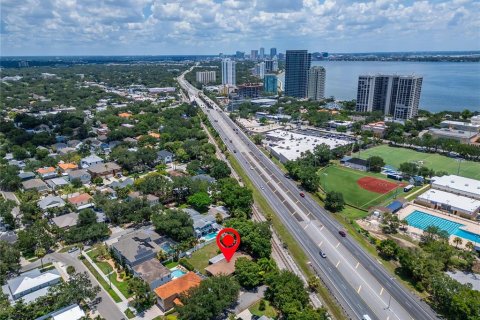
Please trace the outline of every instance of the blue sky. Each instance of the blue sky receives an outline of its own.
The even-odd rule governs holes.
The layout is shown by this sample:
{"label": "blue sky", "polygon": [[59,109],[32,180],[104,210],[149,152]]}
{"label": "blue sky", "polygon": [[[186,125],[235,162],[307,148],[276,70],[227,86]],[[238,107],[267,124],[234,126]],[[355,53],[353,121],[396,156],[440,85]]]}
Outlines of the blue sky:
{"label": "blue sky", "polygon": [[120,55],[205,54],[232,53],[239,50],[248,52],[252,49],[277,47],[280,52],[289,49],[307,49],[311,51],[346,52],[465,50],[480,50],[480,0],[445,0],[407,1],[385,0],[370,1],[268,0],[178,0],[1,0],[1,37],[1,55]]}

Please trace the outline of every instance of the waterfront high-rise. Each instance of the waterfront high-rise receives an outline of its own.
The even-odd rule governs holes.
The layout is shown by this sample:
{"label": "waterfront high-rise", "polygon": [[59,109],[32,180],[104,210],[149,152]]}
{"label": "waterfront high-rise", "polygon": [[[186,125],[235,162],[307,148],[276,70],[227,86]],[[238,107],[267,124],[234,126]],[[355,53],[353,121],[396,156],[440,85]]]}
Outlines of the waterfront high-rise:
{"label": "waterfront high-rise", "polygon": [[270,57],[271,59],[277,55],[277,49],[275,48],[271,48],[270,51]]}
{"label": "waterfront high-rise", "polygon": [[307,95],[309,99],[316,100],[320,100],[324,99],[325,95],[325,86],[326,72],[324,67],[319,66],[315,66],[310,68],[308,75],[308,84]]}
{"label": "waterfront high-rise", "polygon": [[419,104],[423,77],[412,75],[408,76],[392,75],[361,75],[358,80],[356,112],[366,112],[379,111],[386,115],[392,116],[396,120],[406,120],[415,117],[418,113]]}
{"label": "waterfront high-rise", "polygon": [[222,60],[222,84],[227,85],[235,85],[236,83],[236,62],[228,58]]}
{"label": "waterfront high-rise", "polygon": [[267,93],[277,94],[277,89],[278,85],[277,76],[274,74],[266,74],[264,78],[264,91]]}
{"label": "waterfront high-rise", "polygon": [[196,81],[199,83],[205,84],[213,82],[216,82],[216,71],[198,71],[200,72],[196,72]]}
{"label": "waterfront high-rise", "polygon": [[311,63],[311,54],[309,54],[307,50],[287,50],[286,53],[285,81],[285,95],[298,98],[305,98],[307,95],[308,73]]}

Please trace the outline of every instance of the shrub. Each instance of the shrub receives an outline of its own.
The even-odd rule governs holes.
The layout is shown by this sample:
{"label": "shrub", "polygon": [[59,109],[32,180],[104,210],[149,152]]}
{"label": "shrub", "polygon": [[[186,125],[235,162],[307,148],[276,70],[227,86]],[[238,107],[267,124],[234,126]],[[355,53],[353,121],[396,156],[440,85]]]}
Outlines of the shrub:
{"label": "shrub", "polygon": [[186,268],[187,270],[192,271],[195,269],[193,265],[185,259],[183,258],[182,257],[179,261],[179,264]]}
{"label": "shrub", "polygon": [[75,273],[76,269],[75,271],[75,267],[70,265],[70,266],[67,267],[66,270],[69,275],[73,275],[71,274]]}

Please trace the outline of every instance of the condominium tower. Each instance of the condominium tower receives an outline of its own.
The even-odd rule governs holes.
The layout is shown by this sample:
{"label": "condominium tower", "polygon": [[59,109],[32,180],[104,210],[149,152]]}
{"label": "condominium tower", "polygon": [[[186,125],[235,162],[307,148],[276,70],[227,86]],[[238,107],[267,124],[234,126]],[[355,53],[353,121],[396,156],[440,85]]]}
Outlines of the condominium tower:
{"label": "condominium tower", "polygon": [[200,72],[196,72],[196,81],[199,83],[205,84],[213,82],[216,82],[216,71],[198,71]]}
{"label": "condominium tower", "polygon": [[315,66],[310,68],[308,75],[308,84],[307,95],[309,99],[316,100],[320,100],[324,99],[325,95],[325,86],[326,72],[324,67],[319,66]]}
{"label": "condominium tower", "polygon": [[278,85],[277,76],[274,74],[266,74],[264,78],[264,90],[266,93],[270,93],[277,94],[278,90],[277,89]]}
{"label": "condominium tower", "polygon": [[222,84],[227,85],[235,85],[236,83],[236,62],[228,58],[222,60]]}
{"label": "condominium tower", "polygon": [[285,81],[285,95],[298,98],[303,98],[307,97],[308,73],[311,63],[311,54],[309,54],[307,50],[287,50],[286,53]]}
{"label": "condominium tower", "polygon": [[415,117],[418,113],[419,104],[423,77],[412,75],[408,76],[392,75],[360,75],[358,81],[356,111],[361,112],[381,111],[383,114],[392,116],[396,120],[406,120]]}
{"label": "condominium tower", "polygon": [[275,48],[271,48],[270,51],[270,57],[271,59],[277,55],[277,49]]}

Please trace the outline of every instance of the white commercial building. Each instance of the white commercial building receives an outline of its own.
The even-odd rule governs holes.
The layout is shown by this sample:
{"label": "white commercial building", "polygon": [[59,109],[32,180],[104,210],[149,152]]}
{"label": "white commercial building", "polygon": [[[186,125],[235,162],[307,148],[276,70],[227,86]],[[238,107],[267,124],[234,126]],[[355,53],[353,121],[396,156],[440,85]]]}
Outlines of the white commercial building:
{"label": "white commercial building", "polygon": [[454,194],[463,196],[475,199],[480,200],[480,181],[455,175],[447,175],[440,177],[433,177],[431,185],[434,189],[446,191]]}
{"label": "white commercial building", "polygon": [[479,125],[480,127],[480,115],[475,115],[477,116],[473,116],[470,120],[472,125]]}
{"label": "white commercial building", "polygon": [[264,78],[265,74],[265,62],[261,62],[257,64],[256,64],[254,68],[254,75],[259,78],[262,79]]}
{"label": "white commercial building", "polygon": [[325,90],[326,72],[324,67],[318,66],[314,66],[309,69],[308,76],[308,82],[307,95],[309,99],[316,100],[321,100],[325,98]]}
{"label": "white commercial building", "polygon": [[308,151],[313,151],[315,147],[321,144],[327,144],[331,150],[332,149],[353,143],[347,139],[343,139],[332,135],[318,136],[302,134],[281,130],[275,130],[267,133],[266,138],[268,143],[268,147],[274,156],[279,159],[283,163],[290,160],[295,160],[303,155],[302,154]]}
{"label": "white commercial building", "polygon": [[414,202],[436,209],[448,212],[457,215],[473,219],[478,215],[480,208],[480,200],[478,200],[440,190],[431,189],[426,192],[420,195]]}
{"label": "white commercial building", "polygon": [[451,129],[467,131],[474,132],[479,132],[480,130],[480,123],[477,124],[475,123],[464,122],[458,121],[445,120],[440,123],[441,128],[447,128]]}
{"label": "white commercial building", "polygon": [[222,84],[227,85],[236,85],[236,62],[228,58],[222,60]]}
{"label": "white commercial building", "polygon": [[216,81],[216,71],[198,71],[200,72],[196,72],[196,81],[203,84],[212,83],[212,82],[215,83]]}

